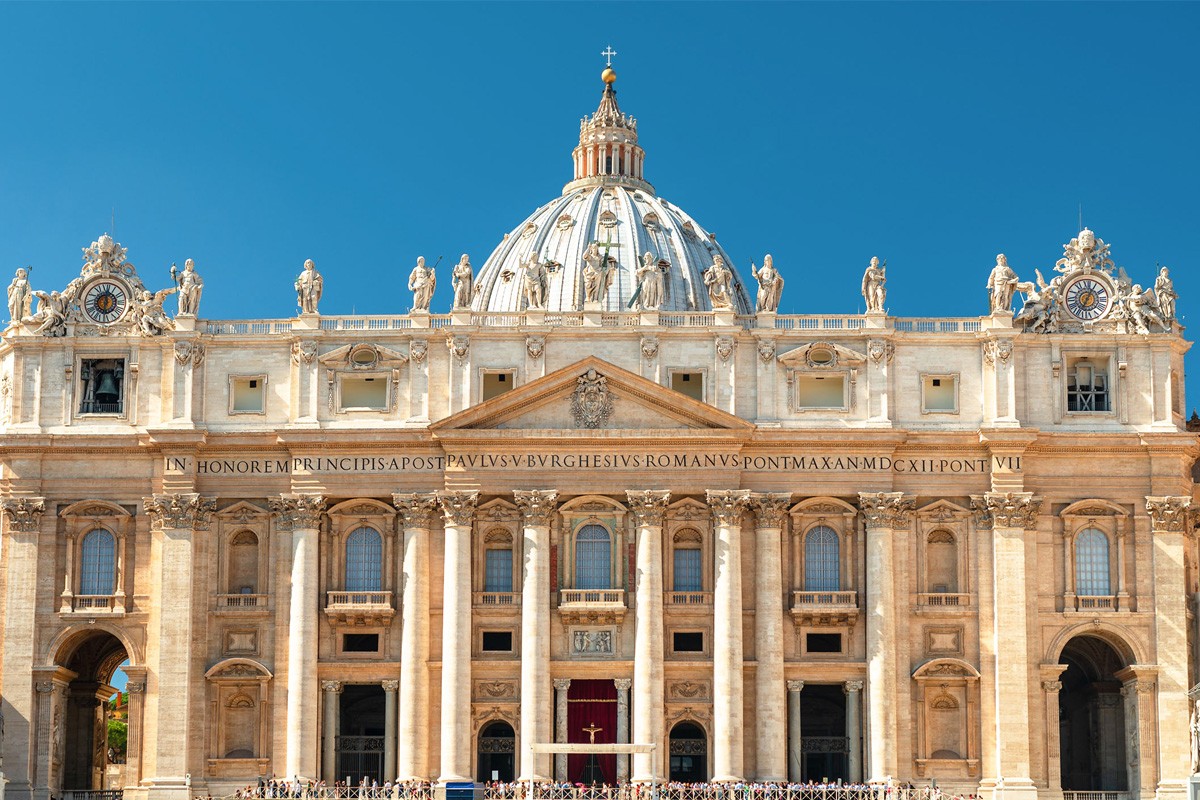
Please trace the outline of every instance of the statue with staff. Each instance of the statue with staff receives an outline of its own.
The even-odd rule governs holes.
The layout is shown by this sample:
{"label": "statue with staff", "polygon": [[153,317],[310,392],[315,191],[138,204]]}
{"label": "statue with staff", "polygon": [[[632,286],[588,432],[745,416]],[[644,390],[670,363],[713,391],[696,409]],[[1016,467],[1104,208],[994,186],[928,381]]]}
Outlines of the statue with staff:
{"label": "statue with staff", "polygon": [[193,316],[197,314],[203,288],[203,279],[195,270],[194,260],[190,258],[185,261],[185,266],[182,273],[178,272],[176,265],[172,264],[170,270],[171,277],[178,290],[178,307],[177,316]]}

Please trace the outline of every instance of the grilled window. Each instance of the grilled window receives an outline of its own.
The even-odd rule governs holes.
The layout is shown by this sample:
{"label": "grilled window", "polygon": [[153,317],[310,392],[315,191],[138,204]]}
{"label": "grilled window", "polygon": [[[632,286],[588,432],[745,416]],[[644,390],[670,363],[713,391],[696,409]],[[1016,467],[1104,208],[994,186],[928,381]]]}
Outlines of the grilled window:
{"label": "grilled window", "polygon": [[602,525],[585,525],[577,534],[575,552],[575,589],[606,589],[611,587],[612,542],[609,532]]}
{"label": "grilled window", "polygon": [[346,573],[345,590],[351,592],[369,592],[381,590],[382,568],[382,538],[378,532],[371,528],[363,527],[352,532],[346,540]]}
{"label": "grilled window", "polygon": [[804,587],[806,591],[840,591],[840,563],[839,540],[835,531],[826,526],[816,526],[806,534],[804,547],[805,565],[805,580]]}
{"label": "grilled window", "polygon": [[79,594],[84,595],[112,595],[114,590],[115,566],[115,538],[108,530],[97,529],[90,532],[83,538],[81,548],[80,583]]}

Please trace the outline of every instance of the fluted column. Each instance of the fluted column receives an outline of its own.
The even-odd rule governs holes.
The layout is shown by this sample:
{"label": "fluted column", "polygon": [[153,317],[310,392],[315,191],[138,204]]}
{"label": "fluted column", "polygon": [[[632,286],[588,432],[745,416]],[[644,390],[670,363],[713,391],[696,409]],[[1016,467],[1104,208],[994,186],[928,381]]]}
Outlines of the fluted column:
{"label": "fluted column", "polygon": [[334,680],[321,681],[321,688],[324,697],[322,763],[321,777],[329,786],[337,779],[336,770],[336,747],[337,739],[340,733],[340,696],[343,691],[343,682]]}
{"label": "fluted column", "polygon": [[1028,492],[991,492],[971,498],[977,514],[977,528],[992,528],[994,602],[993,616],[993,639],[983,650],[994,654],[995,696],[983,700],[991,703],[996,726],[996,783],[1003,781],[1004,794],[1033,798],[1037,794],[1032,781],[1030,737],[1030,698],[1033,688],[1028,667],[1030,634],[1028,625],[1030,596],[1035,587],[1026,574],[1027,540],[1035,530],[1043,499]]}
{"label": "fluted column", "polygon": [[860,493],[860,506],[866,521],[866,597],[865,610],[868,683],[869,745],[867,749],[867,781],[883,784],[898,774],[896,743],[899,733],[896,727],[896,637],[895,632],[894,541],[897,530],[905,530],[909,527],[915,499],[900,492],[890,493]]}
{"label": "fluted column", "polygon": [[523,781],[545,781],[550,779],[549,754],[535,754],[531,748],[532,744],[550,742],[551,686],[549,672],[550,650],[550,528],[557,501],[557,492],[552,490],[517,490],[513,496],[523,516],[523,543],[525,570],[522,592],[522,621],[520,766],[519,779]]}
{"label": "fluted column", "polygon": [[755,649],[757,666],[755,682],[756,750],[757,780],[776,782],[786,781],[788,776],[786,726],[786,704],[781,702],[785,695],[783,639],[784,621],[782,531],[790,500],[789,494],[752,494],[750,503],[756,519],[755,578]]}
{"label": "fluted column", "polygon": [[[630,690],[633,681],[628,678],[618,678],[613,681],[617,692],[617,742],[623,744],[630,743],[630,717],[629,712]],[[628,782],[630,774],[630,767],[629,754],[617,754],[617,784]]]}
{"label": "fluted column", "polygon": [[271,510],[276,516],[276,529],[282,531],[291,531],[291,591],[289,607],[285,776],[310,778],[315,776],[317,768],[316,727],[307,716],[318,704],[317,668],[319,598],[319,527],[326,500],[318,495],[286,495],[270,501]]}
{"label": "fluted column", "polygon": [[786,682],[788,723],[787,736],[789,771],[789,781],[796,782],[801,780],[803,775],[802,722],[801,693],[805,682],[798,680],[790,680]]}
{"label": "fluted column", "polygon": [[655,744],[654,752],[633,754],[632,781],[651,783],[663,780],[662,770],[665,718],[663,614],[662,526],[670,495],[668,491],[627,491],[629,505],[636,519],[636,627],[634,647],[633,709],[632,732],[634,740],[640,744]]}
{"label": "fluted column", "polygon": [[445,491],[438,495],[445,517],[445,533],[443,603],[441,717],[441,765],[439,783],[444,783],[472,780],[471,689],[471,532],[478,496],[478,491]]}
{"label": "fluted column", "polygon": [[425,779],[429,773],[427,762],[429,673],[428,666],[430,632],[429,627],[428,544],[433,517],[439,508],[436,493],[419,494],[393,494],[393,502],[399,513],[403,534],[403,546],[400,580],[402,627],[396,774],[385,777],[403,780]]}
{"label": "fluted column", "polygon": [[856,783],[862,782],[862,716],[861,712],[862,694],[865,683],[861,680],[849,680],[844,683],[844,689],[846,696],[846,729],[849,747],[848,762],[849,782]]}
{"label": "fluted column", "polygon": [[[567,726],[568,710],[568,695],[571,679],[567,678],[553,679],[553,686],[555,693],[555,742],[560,743],[567,743],[569,734]],[[559,781],[567,781],[567,753],[557,753],[555,757],[555,778]]]}
{"label": "fluted column", "polygon": [[396,750],[397,728],[397,695],[399,687],[399,680],[383,680],[381,685],[385,693],[384,759],[383,772],[386,780],[392,780],[396,774],[396,766],[397,754]]}
{"label": "fluted column", "polygon": [[715,529],[715,550],[713,657],[714,668],[713,713],[713,782],[741,782],[744,778],[743,674],[741,531],[741,518],[749,499],[749,490],[709,490],[706,495],[712,511]]}
{"label": "fluted column", "polygon": [[185,777],[190,771],[186,743],[190,742],[196,713],[189,703],[191,692],[193,581],[193,532],[208,530],[216,503],[215,499],[192,493],[156,495],[143,499],[143,507],[152,522],[150,562],[155,573],[150,583],[160,590],[162,601],[153,606],[150,616],[146,655],[150,688],[155,701],[153,722],[155,727],[153,774],[144,776],[153,784],[149,794],[176,794],[185,789]]}

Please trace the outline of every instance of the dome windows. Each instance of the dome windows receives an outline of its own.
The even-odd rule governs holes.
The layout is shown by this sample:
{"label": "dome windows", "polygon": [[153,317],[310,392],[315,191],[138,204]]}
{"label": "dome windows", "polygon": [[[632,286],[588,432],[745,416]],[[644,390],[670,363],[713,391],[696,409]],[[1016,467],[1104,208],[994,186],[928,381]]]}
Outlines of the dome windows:
{"label": "dome windows", "polygon": [[610,228],[615,227],[618,223],[616,215],[610,210],[604,210],[599,217],[599,226],[606,228]]}
{"label": "dome windows", "polygon": [[534,223],[530,222],[525,225],[521,233],[521,238],[526,238],[534,235],[538,231],[538,226]]}
{"label": "dome windows", "polygon": [[658,229],[661,225],[660,220],[657,214],[653,212],[649,212],[643,216],[642,224],[647,228]]}
{"label": "dome windows", "polygon": [[575,225],[575,220],[568,214],[564,212],[558,219],[556,223],[556,228],[560,231],[566,231]]}

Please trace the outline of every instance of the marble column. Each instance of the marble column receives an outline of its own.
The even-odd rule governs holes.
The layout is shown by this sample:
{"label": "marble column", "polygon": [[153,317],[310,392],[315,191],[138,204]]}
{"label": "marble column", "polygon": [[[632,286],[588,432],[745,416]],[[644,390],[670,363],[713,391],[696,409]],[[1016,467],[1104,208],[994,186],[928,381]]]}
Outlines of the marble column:
{"label": "marble column", "polygon": [[657,783],[665,778],[662,773],[665,719],[664,711],[665,693],[663,611],[663,591],[662,525],[670,496],[668,490],[627,491],[629,505],[635,517],[636,537],[636,624],[634,647],[634,660],[632,737],[638,744],[655,744],[653,752],[634,754],[632,760],[632,780],[641,783]]}
{"label": "marble column", "polygon": [[385,693],[384,757],[383,774],[386,780],[392,780],[396,774],[397,745],[397,695],[399,687],[399,680],[383,680],[381,685]]}
{"label": "marble column", "polygon": [[478,496],[478,491],[447,491],[437,494],[445,516],[445,530],[443,602],[441,715],[441,763],[439,783],[472,781],[473,741],[471,726],[471,639],[472,633],[471,596],[471,532]]}
{"label": "marble column", "polygon": [[[1154,615],[1155,647],[1157,666],[1157,729],[1159,777],[1156,793],[1159,798],[1173,795],[1182,797],[1186,791],[1186,776],[1191,775],[1191,756],[1188,706],[1188,628],[1187,611],[1187,594],[1185,560],[1185,540],[1190,524],[1191,498],[1184,496],[1146,498],[1146,507],[1151,519],[1153,554]],[[1140,703],[1153,703],[1152,695],[1138,698]]]}
{"label": "marble column", "polygon": [[216,500],[193,493],[154,495],[143,500],[143,507],[151,520],[151,562],[154,573],[151,582],[161,593],[161,602],[153,606],[150,614],[146,653],[150,690],[154,696],[154,773],[145,777],[150,784],[149,797],[187,797],[190,792],[184,777],[192,771],[187,745],[197,728],[194,723],[199,710],[191,707],[192,628],[194,532],[209,530]]}
{"label": "marble column", "polygon": [[532,744],[551,741],[551,686],[549,673],[550,651],[550,588],[551,584],[550,529],[556,508],[557,492],[553,490],[517,490],[513,496],[523,516],[523,547],[525,566],[522,594],[521,716],[519,767],[519,781],[548,781],[551,774],[548,754],[534,754]]}
{"label": "marble column", "polygon": [[785,728],[787,706],[782,701],[785,695],[784,660],[784,614],[782,539],[784,522],[790,502],[790,494],[752,494],[750,502],[756,520],[755,565],[755,652],[756,656],[755,697],[756,778],[760,781],[777,782],[787,781],[788,772],[787,739],[779,735]]}
{"label": "marble column", "polygon": [[324,697],[322,763],[321,777],[329,786],[337,779],[336,770],[336,750],[337,739],[340,734],[340,695],[343,691],[343,682],[334,680],[321,681],[321,687]]}
{"label": "marble column", "polygon": [[402,556],[398,585],[401,595],[401,666],[399,682],[398,747],[396,773],[386,777],[407,780],[425,779],[429,773],[427,762],[429,673],[428,668],[430,629],[428,566],[428,543],[433,516],[439,509],[436,493],[419,494],[393,494],[393,504],[398,510],[403,533]]}
{"label": "marble column", "polygon": [[994,596],[993,621],[993,640],[982,650],[994,653],[995,696],[983,700],[991,704],[996,736],[995,789],[1002,785],[1005,798],[1011,795],[1032,800],[1037,796],[1032,779],[1030,736],[1030,698],[1033,686],[1029,669],[1029,610],[1031,593],[1037,586],[1026,575],[1027,550],[1036,540],[1036,527],[1043,499],[1028,492],[990,492],[982,496],[971,496],[977,515],[977,528],[991,528]]}
{"label": "marble column", "polygon": [[897,669],[895,624],[894,541],[898,532],[909,528],[916,499],[899,492],[887,493],[859,493],[860,504],[866,523],[866,586],[865,613],[868,672],[867,688],[869,745],[867,749],[867,781],[874,783],[884,783],[899,777],[896,742],[900,734],[896,724]]}
{"label": "marble column", "polygon": [[317,771],[317,729],[308,714],[318,704],[317,657],[319,629],[318,624],[321,601],[319,594],[319,526],[326,499],[318,495],[286,495],[270,501],[271,510],[276,516],[276,530],[291,531],[291,588],[288,633],[287,690],[285,775],[289,777],[313,778]]}
{"label": "marble column", "polygon": [[789,781],[796,782],[801,780],[803,775],[802,724],[801,694],[805,682],[797,680],[790,680],[786,682],[788,723],[787,728],[787,736],[789,771]]}
{"label": "marble column", "polygon": [[741,519],[751,493],[746,490],[708,490],[707,499],[713,514],[715,533],[714,621],[712,650],[714,665],[712,754],[713,752],[713,782],[739,782],[744,780],[744,750],[742,604]]}
{"label": "marble column", "polygon": [[846,729],[849,749],[848,760],[848,777],[850,782],[859,784],[862,780],[862,717],[861,706],[864,681],[860,680],[849,680],[844,683],[844,690],[846,694]]}
{"label": "marble column", "polygon": [[[632,683],[632,679],[626,678],[616,678],[613,682],[617,692],[617,742],[623,744],[630,743],[630,716],[629,712],[630,690]],[[616,767],[618,784],[628,782],[630,775],[630,756],[626,754],[618,754]],[[657,753],[655,758],[662,758]]]}
{"label": "marble column", "polygon": [[[569,734],[567,726],[568,710],[568,695],[571,679],[567,678],[553,679],[553,686],[555,693],[555,743],[567,743]],[[567,781],[567,753],[557,753],[555,757],[555,779],[559,781]]]}

